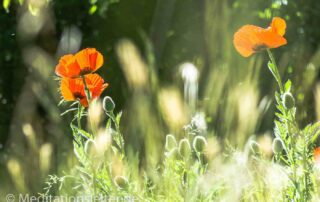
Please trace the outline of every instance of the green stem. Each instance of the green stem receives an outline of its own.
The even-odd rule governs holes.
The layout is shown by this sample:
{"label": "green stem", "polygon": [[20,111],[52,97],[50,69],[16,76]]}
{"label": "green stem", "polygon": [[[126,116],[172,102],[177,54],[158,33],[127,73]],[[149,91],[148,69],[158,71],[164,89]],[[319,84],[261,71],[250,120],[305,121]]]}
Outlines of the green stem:
{"label": "green stem", "polygon": [[285,93],[284,92],[284,88],[283,86],[281,77],[278,70],[278,67],[273,56],[272,52],[268,49],[267,48],[268,55],[272,64],[273,64],[273,67],[268,66],[270,67],[269,68],[271,72],[276,80],[279,86],[281,94]]}
{"label": "green stem", "polygon": [[82,106],[79,100],[78,105],[78,109],[77,118],[78,128],[81,129],[81,118],[82,110]]}
{"label": "green stem", "polygon": [[82,78],[84,83],[86,96],[87,96],[88,101],[89,103],[91,99],[91,95],[88,87],[85,79],[85,75],[83,75]]}
{"label": "green stem", "polygon": [[94,168],[92,168],[93,173],[93,177],[92,180],[93,186],[94,198],[96,195],[96,172]]}
{"label": "green stem", "polygon": [[106,112],[106,114],[112,121],[113,122],[116,129],[116,136],[115,141],[119,148],[124,158],[124,140],[121,134],[120,127],[117,122],[115,114],[112,112]]}

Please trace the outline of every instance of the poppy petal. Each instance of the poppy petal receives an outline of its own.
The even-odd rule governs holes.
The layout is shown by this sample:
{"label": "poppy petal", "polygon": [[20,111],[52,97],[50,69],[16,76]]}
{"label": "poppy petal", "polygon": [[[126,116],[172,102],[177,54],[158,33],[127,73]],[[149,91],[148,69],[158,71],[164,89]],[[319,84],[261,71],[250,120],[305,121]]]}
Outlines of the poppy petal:
{"label": "poppy petal", "polygon": [[78,64],[79,64],[81,71],[81,73],[82,75],[94,72],[98,69],[103,65],[103,57],[101,53],[99,52],[94,48],[87,48],[82,50],[75,55]]}
{"label": "poppy petal", "polygon": [[263,32],[257,33],[257,38],[258,36],[259,40],[261,43],[262,44],[268,48],[276,48],[281,46],[287,44],[287,40],[283,37],[273,32],[267,31]]}
{"label": "poppy petal", "polygon": [[287,40],[282,36],[285,34],[286,24],[284,20],[278,17],[275,17],[272,22],[269,28],[265,29],[257,26],[251,25],[246,25],[240,28],[234,35],[234,45],[237,51],[243,56],[248,57],[254,53],[260,51],[271,48],[276,48],[281,46],[287,44]]}
{"label": "poppy petal", "polygon": [[83,79],[77,78],[74,79],[70,78],[64,78],[61,80],[61,84],[60,88],[61,94],[66,101],[74,101],[78,99],[87,99],[86,97],[84,84],[82,80]]}
{"label": "poppy petal", "polygon": [[316,147],[313,152],[313,159],[316,165],[319,166],[320,164],[320,147]]}
{"label": "poppy petal", "polygon": [[85,79],[88,87],[92,95],[92,97],[93,99],[99,97],[105,88],[106,88],[107,84],[104,84],[104,81],[102,77],[101,77],[97,74],[89,74],[85,76]]}
{"label": "poppy petal", "polygon": [[63,95],[64,100],[68,101],[72,101],[76,100],[76,99],[73,94],[70,88],[69,78],[68,80],[68,78],[63,78],[61,81],[60,86],[60,90],[62,97]]}
{"label": "poppy petal", "polygon": [[281,36],[284,36],[286,29],[286,24],[285,20],[279,17],[274,17],[272,21],[270,26],[273,32],[274,32]]}
{"label": "poppy petal", "polygon": [[266,31],[262,28],[257,26],[251,25],[246,25],[242,27],[234,34],[234,38],[233,42],[236,49],[241,55],[245,57],[249,57],[251,55],[255,52],[255,48],[257,44],[260,44],[260,40],[258,36],[257,37],[257,33],[264,32]]}
{"label": "poppy petal", "polygon": [[66,77],[73,78],[78,77],[80,73],[80,68],[76,61],[74,56],[72,54],[68,54],[61,57],[57,66],[56,67],[55,72],[58,76],[62,77]]}
{"label": "poppy petal", "polygon": [[80,100],[80,104],[84,107],[88,107],[88,101],[86,97],[85,97],[81,99]]}
{"label": "poppy petal", "polygon": [[[88,101],[85,90],[85,86],[83,80],[83,78],[62,78],[60,84],[60,88],[61,94],[64,100],[69,101],[74,101],[79,100],[81,104],[85,107],[89,106],[88,105]],[[95,99],[99,97],[104,90],[108,85],[109,84],[104,83],[104,80],[97,74],[86,74],[88,75],[84,75],[86,83],[91,95],[91,99]]]}
{"label": "poppy petal", "polygon": [[107,88],[108,84],[106,83],[105,83],[100,87],[96,88],[92,90],[92,96],[93,98],[97,98],[101,96],[102,92]]}

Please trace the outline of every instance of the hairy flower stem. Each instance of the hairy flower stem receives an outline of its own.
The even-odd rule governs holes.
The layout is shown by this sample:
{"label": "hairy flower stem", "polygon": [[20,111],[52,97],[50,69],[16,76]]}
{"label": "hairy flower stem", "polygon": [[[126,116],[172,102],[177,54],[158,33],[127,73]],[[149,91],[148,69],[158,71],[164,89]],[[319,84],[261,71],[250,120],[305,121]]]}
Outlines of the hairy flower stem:
{"label": "hairy flower stem", "polygon": [[79,100],[78,105],[77,120],[78,128],[81,129],[81,120],[82,110],[82,106]]}
{"label": "hairy flower stem", "polygon": [[82,78],[84,83],[86,96],[87,96],[88,101],[89,103],[91,99],[91,95],[88,87],[85,79],[85,75],[83,75]]}
{"label": "hairy flower stem", "polygon": [[283,86],[281,77],[278,70],[278,67],[275,61],[274,57],[272,53],[269,49],[267,49],[268,55],[272,64],[274,64],[270,67],[269,65],[269,68],[272,74],[276,80],[280,89],[281,94],[285,93],[284,92],[284,88]]}
{"label": "hairy flower stem", "polygon": [[[267,50],[270,60],[268,66],[271,72],[278,84],[280,89],[280,94],[276,95],[278,107],[281,115],[278,115],[279,120],[278,123],[282,125],[284,129],[283,132],[280,132],[280,137],[283,141],[285,150],[287,155],[287,159],[284,159],[291,172],[290,177],[292,184],[288,189],[286,194],[288,196],[296,201],[308,201],[311,196],[312,185],[309,183],[311,180],[310,172],[307,171],[310,170],[310,165],[307,163],[309,154],[307,149],[308,145],[308,141],[305,137],[301,137],[302,134],[296,121],[295,113],[296,109],[295,107],[288,108],[284,103],[285,96],[284,95],[285,93],[290,92],[290,88],[286,89],[284,87],[278,69],[278,67],[272,54],[270,50]],[[301,148],[297,142],[300,142]]]}
{"label": "hairy flower stem", "polygon": [[120,127],[116,119],[116,117],[114,113],[112,112],[106,112],[106,115],[111,119],[114,124],[116,131],[115,141],[117,145],[118,146],[120,151],[121,151],[122,157],[124,157],[124,140],[121,134]]}
{"label": "hairy flower stem", "polygon": [[[288,115],[291,113],[287,109],[282,112],[285,118],[279,120],[285,126],[286,130],[286,134],[283,134],[281,138],[284,143],[286,150],[289,165],[287,166],[291,167],[292,171],[292,176],[290,177],[292,181],[293,185],[292,189],[293,195],[294,198],[297,194],[296,192],[299,188],[298,187],[299,181],[297,178],[296,162],[294,157],[295,151],[294,146],[292,140],[291,126],[290,122],[292,121]],[[280,99],[282,99],[283,95],[285,92],[282,82],[282,80],[276,62],[272,53],[269,49],[267,49],[268,55],[270,59],[270,61],[268,64],[269,69],[277,82],[280,89]],[[281,100],[280,103],[277,103],[282,105]]]}

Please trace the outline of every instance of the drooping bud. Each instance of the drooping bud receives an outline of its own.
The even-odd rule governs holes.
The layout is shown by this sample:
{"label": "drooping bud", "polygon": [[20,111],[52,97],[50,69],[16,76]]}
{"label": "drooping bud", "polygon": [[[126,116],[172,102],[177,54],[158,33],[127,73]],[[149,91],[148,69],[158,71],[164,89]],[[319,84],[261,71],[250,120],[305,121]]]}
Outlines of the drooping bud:
{"label": "drooping bud", "polygon": [[123,189],[127,188],[129,184],[128,180],[123,176],[117,176],[114,178],[114,182],[115,184],[118,188]]}
{"label": "drooping bud", "polygon": [[283,143],[281,139],[277,137],[277,139],[276,137],[273,141],[272,148],[274,153],[277,154],[282,152],[284,148]]}
{"label": "drooping bud", "polygon": [[295,105],[295,100],[290,92],[287,92],[283,94],[283,105],[284,105],[286,109],[292,109]]}
{"label": "drooping bud", "polygon": [[170,151],[177,147],[177,142],[175,138],[172,134],[168,134],[166,137],[165,148],[167,151]]}
{"label": "drooping bud", "polygon": [[179,145],[179,153],[182,157],[187,158],[190,156],[191,152],[191,147],[189,142],[188,139],[185,138],[185,139],[180,140]]}
{"label": "drooping bud", "polygon": [[196,136],[193,141],[193,148],[196,152],[203,153],[207,145],[207,140],[202,136]]}
{"label": "drooping bud", "polygon": [[103,100],[103,108],[105,112],[112,112],[115,108],[115,104],[111,97],[107,96],[105,96]]}

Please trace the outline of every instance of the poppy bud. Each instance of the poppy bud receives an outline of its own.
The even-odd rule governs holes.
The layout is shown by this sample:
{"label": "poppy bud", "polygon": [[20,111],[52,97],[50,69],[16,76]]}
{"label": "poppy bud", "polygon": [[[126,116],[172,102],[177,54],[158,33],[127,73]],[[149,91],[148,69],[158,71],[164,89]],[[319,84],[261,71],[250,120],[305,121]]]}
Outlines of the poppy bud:
{"label": "poppy bud", "polygon": [[123,176],[117,176],[114,178],[114,182],[115,184],[118,188],[123,189],[127,188],[129,184],[128,180]]}
{"label": "poppy bud", "polygon": [[112,112],[115,108],[115,104],[111,97],[107,96],[105,96],[103,100],[103,108],[105,112]]}
{"label": "poppy bud", "polygon": [[196,136],[193,141],[193,148],[196,152],[203,153],[207,145],[207,143],[206,139],[202,136]]}
{"label": "poppy bud", "polygon": [[95,149],[96,146],[94,141],[92,140],[88,140],[85,142],[84,149],[85,153],[88,154],[92,153]]}
{"label": "poppy bud", "polygon": [[273,141],[272,148],[274,153],[277,154],[281,152],[282,152],[282,151],[284,148],[282,140],[279,138],[275,138]]}
{"label": "poppy bud", "polygon": [[175,137],[173,135],[169,134],[166,136],[165,149],[168,151],[170,151],[177,147],[177,143]]}
{"label": "poppy bud", "polygon": [[252,153],[255,154],[259,154],[260,152],[260,146],[256,141],[252,140],[250,142],[250,148]]}
{"label": "poppy bud", "polygon": [[295,101],[291,93],[289,92],[287,92],[283,94],[283,105],[284,105],[286,109],[292,109],[295,105]]}
{"label": "poppy bud", "polygon": [[190,156],[191,152],[191,147],[189,142],[188,139],[185,138],[185,139],[180,140],[179,145],[179,154],[183,157],[188,158]]}

